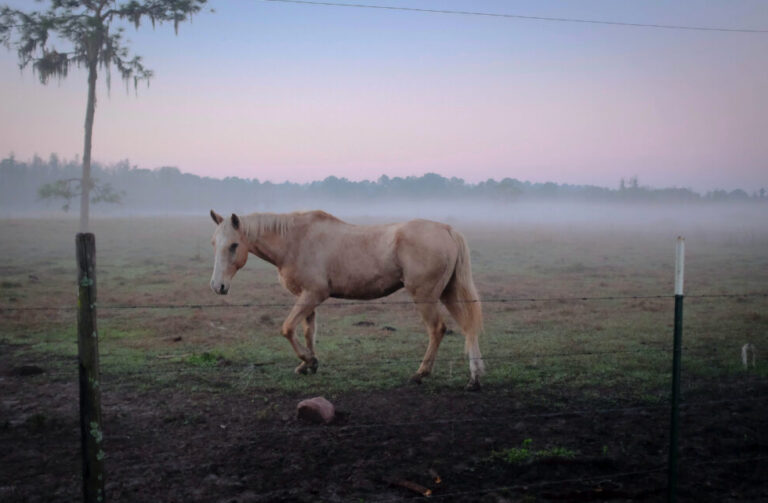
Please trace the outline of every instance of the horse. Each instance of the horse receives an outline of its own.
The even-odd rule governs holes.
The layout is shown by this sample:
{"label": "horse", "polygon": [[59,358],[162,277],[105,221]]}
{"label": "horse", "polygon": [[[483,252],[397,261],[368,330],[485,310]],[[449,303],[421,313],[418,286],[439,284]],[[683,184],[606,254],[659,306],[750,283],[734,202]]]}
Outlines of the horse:
{"label": "horse", "polygon": [[[289,342],[301,362],[294,372],[301,374],[316,373],[319,362],[315,354],[316,308],[328,298],[366,300],[384,297],[402,288],[408,291],[426,326],[429,342],[424,358],[411,380],[418,384],[431,373],[438,348],[447,330],[437,306],[440,301],[460,327],[465,339],[465,350],[469,359],[470,379],[466,389],[478,391],[484,366],[478,342],[483,323],[481,303],[472,277],[469,248],[464,237],[449,225],[422,219],[383,225],[352,225],[322,211],[295,212],[287,214],[255,213],[240,217],[234,213],[226,219],[211,209],[210,214],[217,227],[213,235],[214,265],[210,286],[216,294],[227,294],[234,274],[245,265],[250,253],[276,266],[281,285],[297,298],[281,329],[281,333]],[[300,343],[295,334],[298,323],[302,323],[305,346]]]}

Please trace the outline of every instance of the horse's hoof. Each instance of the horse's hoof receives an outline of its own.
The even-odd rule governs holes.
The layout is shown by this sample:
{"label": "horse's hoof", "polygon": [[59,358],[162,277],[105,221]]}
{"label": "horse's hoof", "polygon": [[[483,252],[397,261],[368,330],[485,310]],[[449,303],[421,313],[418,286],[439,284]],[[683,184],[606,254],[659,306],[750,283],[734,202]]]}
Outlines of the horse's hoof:
{"label": "horse's hoof", "polygon": [[419,373],[415,374],[409,379],[409,381],[411,384],[420,385],[422,382],[422,377]]}
{"label": "horse's hoof", "polygon": [[307,375],[308,373],[315,374],[317,370],[318,366],[318,359],[313,357],[309,362],[302,361],[300,365],[295,368],[294,372],[297,374]]}
{"label": "horse's hoof", "polygon": [[470,391],[474,392],[481,391],[481,386],[478,380],[471,380],[467,385],[465,389],[467,390],[465,391]]}

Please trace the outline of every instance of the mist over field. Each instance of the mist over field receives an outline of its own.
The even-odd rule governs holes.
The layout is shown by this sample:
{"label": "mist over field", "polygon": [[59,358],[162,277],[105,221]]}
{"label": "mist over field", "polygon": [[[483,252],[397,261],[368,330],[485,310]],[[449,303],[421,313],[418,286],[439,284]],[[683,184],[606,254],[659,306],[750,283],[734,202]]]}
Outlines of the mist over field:
{"label": "mist over field", "polygon": [[[119,196],[119,204],[99,202],[91,206],[95,219],[157,216],[206,218],[211,208],[220,213],[287,212],[321,209],[353,223],[386,222],[423,218],[448,222],[461,226],[484,224],[496,226],[574,226],[595,230],[664,231],[681,234],[704,229],[722,231],[734,235],[758,235],[768,231],[768,198],[763,187],[728,191],[715,189],[702,194],[687,188],[656,188],[644,186],[637,177],[621,178],[613,188],[585,185],[528,182],[509,177],[472,184],[456,177],[447,178],[434,173],[417,176],[391,178],[383,175],[374,181],[355,181],[334,177],[309,183],[275,183],[232,177],[220,179],[187,174],[172,166],[151,170],[138,168],[125,161],[110,166],[94,165],[94,176],[99,184]],[[45,187],[53,187],[61,180],[77,180],[80,174],[79,161],[62,161],[54,154],[46,162],[38,157],[23,163],[11,156],[0,161],[0,218],[51,218],[73,220],[77,217],[77,197],[43,197]],[[73,209],[64,212],[62,205]]]}
{"label": "mist over field", "polygon": [[[363,205],[339,203],[331,200],[317,200],[315,205],[297,206],[296,210],[322,209],[351,222],[406,220],[412,218],[422,218],[469,225],[480,224],[507,226],[575,226],[603,230],[613,228],[627,230],[647,231],[657,229],[707,229],[723,231],[768,232],[768,204],[723,203],[714,205],[699,203],[656,203],[642,202],[626,204],[601,202],[543,200],[537,201],[495,202],[449,200],[422,201],[404,198],[386,202],[375,202]],[[246,211],[242,204],[235,207],[215,208],[219,212]]]}

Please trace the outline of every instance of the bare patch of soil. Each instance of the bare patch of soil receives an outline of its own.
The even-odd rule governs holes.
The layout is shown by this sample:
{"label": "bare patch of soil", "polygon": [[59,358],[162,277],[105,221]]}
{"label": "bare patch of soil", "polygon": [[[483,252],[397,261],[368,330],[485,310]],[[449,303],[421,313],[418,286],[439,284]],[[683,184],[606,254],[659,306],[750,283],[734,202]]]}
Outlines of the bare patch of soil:
{"label": "bare patch of soil", "polygon": [[[304,424],[296,420],[296,403],[304,397],[282,395],[261,390],[205,392],[170,390],[146,391],[120,377],[106,375],[103,390],[107,500],[135,502],[397,501],[423,498],[414,488],[429,489],[433,501],[660,501],[665,499],[669,412],[667,404],[654,406],[610,400],[611,390],[604,390],[605,400],[588,399],[581,392],[552,390],[548,395],[529,396],[524,389],[485,388],[480,394],[410,385],[386,391],[345,393],[331,398],[340,416],[329,426]],[[76,376],[28,375],[3,357],[0,361],[0,500],[7,502],[70,501],[81,498]],[[682,413],[679,501],[711,502],[768,500],[768,424],[765,420],[768,383],[754,378],[741,378],[736,382],[719,382],[690,393]],[[530,452],[519,457],[523,445]],[[519,455],[512,463],[507,453]]]}

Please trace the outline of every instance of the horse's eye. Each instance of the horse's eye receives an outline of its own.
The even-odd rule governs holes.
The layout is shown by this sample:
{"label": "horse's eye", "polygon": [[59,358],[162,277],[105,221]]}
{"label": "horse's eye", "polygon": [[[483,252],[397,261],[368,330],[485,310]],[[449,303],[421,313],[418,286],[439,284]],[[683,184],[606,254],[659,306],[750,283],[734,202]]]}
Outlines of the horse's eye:
{"label": "horse's eye", "polygon": [[238,243],[232,243],[230,247],[230,252],[234,254],[238,246]]}

